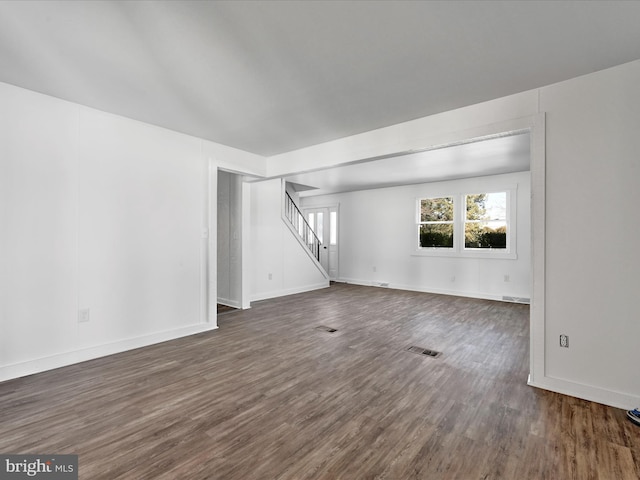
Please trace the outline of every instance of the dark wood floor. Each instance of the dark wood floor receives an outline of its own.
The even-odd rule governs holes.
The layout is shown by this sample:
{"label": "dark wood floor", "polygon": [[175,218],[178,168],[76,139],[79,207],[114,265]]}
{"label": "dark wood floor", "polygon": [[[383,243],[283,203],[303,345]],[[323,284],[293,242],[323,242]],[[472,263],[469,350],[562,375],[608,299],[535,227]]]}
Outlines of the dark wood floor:
{"label": "dark wood floor", "polygon": [[[523,305],[337,284],[324,290],[255,303],[252,309],[221,316],[219,330],[116,355],[0,384],[0,453],[78,453],[81,479],[241,479],[392,479],[636,479],[640,477],[640,429],[626,420],[624,411],[528,387],[528,307]],[[435,359],[406,351],[412,345],[443,352]],[[314,328],[321,325],[338,329],[332,334]]]}

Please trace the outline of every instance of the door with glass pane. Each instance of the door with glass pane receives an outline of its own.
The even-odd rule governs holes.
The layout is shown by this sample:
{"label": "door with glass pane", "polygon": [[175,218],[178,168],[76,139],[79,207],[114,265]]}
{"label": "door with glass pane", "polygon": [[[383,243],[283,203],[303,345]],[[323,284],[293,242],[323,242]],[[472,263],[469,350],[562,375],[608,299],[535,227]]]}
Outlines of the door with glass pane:
{"label": "door with glass pane", "polygon": [[310,208],[304,209],[304,214],[309,224],[320,241],[320,263],[329,275],[330,279],[335,280],[338,276],[338,208],[337,207]]}

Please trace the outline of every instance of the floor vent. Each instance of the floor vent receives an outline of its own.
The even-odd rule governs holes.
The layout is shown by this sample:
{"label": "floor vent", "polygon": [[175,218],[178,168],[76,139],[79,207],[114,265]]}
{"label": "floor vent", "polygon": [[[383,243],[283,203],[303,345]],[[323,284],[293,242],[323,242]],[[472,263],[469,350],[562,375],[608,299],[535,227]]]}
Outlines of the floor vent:
{"label": "floor vent", "polygon": [[414,346],[410,346],[407,350],[413,353],[431,357],[437,357],[441,355],[441,352],[439,352],[421,347]]}
{"label": "floor vent", "polygon": [[319,326],[314,328],[317,330],[319,330],[324,331],[329,333],[333,333],[337,331],[337,329],[331,327],[323,326]]}
{"label": "floor vent", "polygon": [[503,296],[502,299],[504,301],[511,302],[515,303],[530,304],[530,298],[523,297]]}

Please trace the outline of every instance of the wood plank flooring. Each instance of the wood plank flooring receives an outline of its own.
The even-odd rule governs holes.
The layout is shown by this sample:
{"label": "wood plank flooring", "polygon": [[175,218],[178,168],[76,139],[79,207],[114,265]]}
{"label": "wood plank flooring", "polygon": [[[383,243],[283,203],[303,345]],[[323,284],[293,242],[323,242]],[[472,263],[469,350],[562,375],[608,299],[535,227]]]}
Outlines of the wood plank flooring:
{"label": "wood plank flooring", "polygon": [[[78,453],[80,478],[89,480],[140,479],[308,480],[315,479],[581,479],[620,480],[640,478],[640,429],[626,420],[624,411],[528,387],[529,311],[525,305],[340,284],[327,289],[254,303],[252,309],[223,315],[218,330],[112,356],[0,384],[0,453]],[[406,350],[414,345],[442,352],[438,358],[425,357]],[[316,329],[320,324],[338,329],[333,334]]]}

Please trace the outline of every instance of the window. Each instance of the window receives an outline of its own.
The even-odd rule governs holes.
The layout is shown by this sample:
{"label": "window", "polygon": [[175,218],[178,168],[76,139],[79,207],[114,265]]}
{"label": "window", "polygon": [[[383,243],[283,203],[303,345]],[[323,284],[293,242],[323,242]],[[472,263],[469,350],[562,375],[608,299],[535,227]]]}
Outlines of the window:
{"label": "window", "polygon": [[337,210],[336,212],[335,210],[330,212],[330,245],[337,245]]}
{"label": "window", "polygon": [[[315,214],[313,213],[309,213],[308,215],[307,222],[312,231],[314,230],[315,220]],[[299,232],[302,237],[303,235],[304,225],[301,224],[299,227],[300,232]]]}
{"label": "window", "polygon": [[466,204],[464,233],[465,237],[464,249],[482,248],[507,249],[507,192],[498,192],[496,193],[487,193],[466,195]]}
{"label": "window", "polygon": [[418,243],[417,254],[426,255],[436,255],[478,257],[516,258],[515,245],[515,187],[501,191],[477,193],[464,193],[440,197],[422,198],[418,199]]}
{"label": "window", "polygon": [[321,212],[317,212],[317,220],[316,218],[316,214],[312,212],[308,213],[308,217],[307,220],[310,227],[313,232],[314,232],[320,243],[324,243],[323,236],[324,232],[323,231],[324,222],[323,224],[323,212],[319,211]]}
{"label": "window", "polygon": [[454,234],[454,208],[453,197],[443,197],[441,198],[429,198],[420,200],[419,242],[420,248],[453,248]]}

